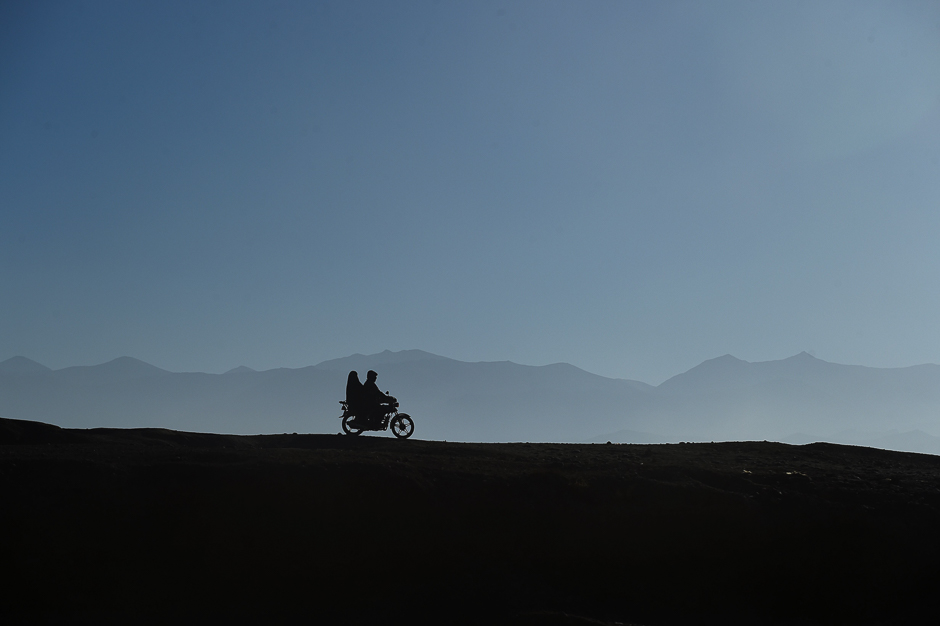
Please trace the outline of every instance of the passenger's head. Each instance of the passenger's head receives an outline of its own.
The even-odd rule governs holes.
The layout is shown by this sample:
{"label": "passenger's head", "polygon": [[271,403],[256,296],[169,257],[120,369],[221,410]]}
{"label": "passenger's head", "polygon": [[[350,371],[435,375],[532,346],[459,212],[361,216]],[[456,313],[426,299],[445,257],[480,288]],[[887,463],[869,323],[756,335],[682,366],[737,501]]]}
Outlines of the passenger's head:
{"label": "passenger's head", "polygon": [[369,381],[373,381],[377,378],[377,374],[374,370],[369,370],[367,374],[367,380]]}

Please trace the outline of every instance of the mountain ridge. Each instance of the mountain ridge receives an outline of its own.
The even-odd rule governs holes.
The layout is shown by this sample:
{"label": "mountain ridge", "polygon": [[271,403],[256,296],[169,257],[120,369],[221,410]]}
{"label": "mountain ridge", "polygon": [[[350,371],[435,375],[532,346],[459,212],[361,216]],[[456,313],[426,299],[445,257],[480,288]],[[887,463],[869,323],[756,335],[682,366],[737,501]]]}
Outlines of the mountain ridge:
{"label": "mountain ridge", "polygon": [[[300,368],[278,368],[257,372],[241,365],[223,374],[169,372],[128,356],[99,365],[37,370],[28,375],[0,369],[0,416],[48,422],[67,427],[162,427],[183,430],[245,434],[284,432],[338,432],[339,400],[343,399],[346,375],[353,368],[363,376],[369,368],[379,372],[378,385],[399,398],[403,409],[417,420],[416,436],[454,441],[586,441],[604,437],[656,441],[784,440],[793,433],[804,433],[815,440],[830,440],[854,429],[878,436],[892,430],[915,435],[882,439],[909,447],[920,438],[928,448],[911,451],[940,452],[940,366],[928,364],[903,368],[873,368],[829,363],[803,353],[779,360],[750,363],[728,354],[709,360],[655,387],[639,381],[601,377],[566,363],[532,366],[507,361],[469,363],[418,350],[387,351],[371,355],[356,354]],[[24,358],[6,362],[9,370],[28,363]]]}
{"label": "mountain ridge", "polygon": [[[312,367],[329,370],[344,370],[349,363],[361,361],[376,364],[394,365],[425,360],[471,364],[509,364],[520,367],[537,368],[567,367],[603,379],[639,383],[646,387],[660,388],[677,379],[719,363],[730,363],[743,366],[810,362],[839,367],[881,371],[898,371],[922,368],[940,368],[940,364],[925,363],[896,367],[881,367],[838,363],[822,360],[804,351],[788,357],[764,361],[746,361],[729,353],[709,359],[656,385],[637,380],[599,375],[567,362],[558,362],[541,365],[522,364],[510,360],[494,361],[464,361],[417,349],[394,351],[386,349],[381,352],[368,355],[357,353],[348,356],[325,360],[315,364],[293,368],[289,367],[280,367],[263,370],[257,370],[244,365],[235,366],[223,373],[244,372],[261,372],[277,370],[299,370]],[[143,371],[148,369],[153,373],[208,373],[195,371],[176,372],[158,367],[135,357],[121,356],[99,364],[66,366],[58,369],[50,368],[24,356],[17,355],[0,362],[0,372],[17,370],[22,362],[35,371],[56,372],[80,368],[131,367]]]}
{"label": "mountain ridge", "polygon": [[0,362],[0,373],[33,373],[48,372],[52,371],[50,368],[24,356],[15,356]]}

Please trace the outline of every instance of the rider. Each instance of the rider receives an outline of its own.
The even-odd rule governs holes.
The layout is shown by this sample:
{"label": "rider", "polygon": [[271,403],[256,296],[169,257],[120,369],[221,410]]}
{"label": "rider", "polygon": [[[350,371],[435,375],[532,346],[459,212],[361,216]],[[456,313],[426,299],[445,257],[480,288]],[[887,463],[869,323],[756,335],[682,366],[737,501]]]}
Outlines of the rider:
{"label": "rider", "polygon": [[362,385],[362,390],[361,401],[363,409],[363,414],[371,425],[381,416],[388,413],[396,400],[397,399],[381,392],[375,382],[378,374],[372,370],[368,370],[366,383]]}

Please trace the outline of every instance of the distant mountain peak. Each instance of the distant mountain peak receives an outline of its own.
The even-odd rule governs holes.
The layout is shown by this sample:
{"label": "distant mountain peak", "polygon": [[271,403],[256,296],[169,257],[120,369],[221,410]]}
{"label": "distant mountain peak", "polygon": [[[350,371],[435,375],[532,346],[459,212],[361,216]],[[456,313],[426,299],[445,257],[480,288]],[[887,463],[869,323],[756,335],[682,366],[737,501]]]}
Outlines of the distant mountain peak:
{"label": "distant mountain peak", "polygon": [[224,374],[234,374],[253,373],[257,371],[244,365],[241,365],[225,372]]}
{"label": "distant mountain peak", "polygon": [[748,363],[748,362],[738,358],[729,353],[718,357],[704,361],[703,363],[720,363],[718,362],[727,363]]}
{"label": "distant mountain peak", "polygon": [[685,372],[677,375],[663,382],[659,387],[666,390],[692,387],[696,389],[703,389],[712,386],[718,381],[745,371],[751,363],[737,358],[730,354],[725,355],[707,360]]}
{"label": "distant mountain peak", "polygon": [[320,369],[333,370],[345,370],[358,369],[424,361],[450,361],[451,359],[417,349],[394,352],[387,349],[382,352],[370,355],[364,355],[357,353],[349,356],[322,362],[314,366]]}
{"label": "distant mountain peak", "polygon": [[57,370],[57,374],[65,373],[69,375],[73,373],[82,372],[86,374],[112,376],[124,378],[134,378],[169,374],[169,372],[153,365],[132,357],[122,356],[101,364],[89,366],[75,366]]}
{"label": "distant mountain peak", "polygon": [[51,369],[37,362],[22,356],[15,356],[0,363],[0,373],[38,373],[51,371]]}
{"label": "distant mountain peak", "polygon": [[140,370],[165,372],[167,371],[135,358],[127,356],[121,356],[123,357],[118,357],[99,366],[100,367],[106,366],[120,368]]}
{"label": "distant mountain peak", "polygon": [[751,364],[750,362],[740,359],[730,354],[726,354],[722,356],[706,360],[686,372],[686,373],[706,370],[710,371],[720,367],[722,369],[731,368],[739,369]]}

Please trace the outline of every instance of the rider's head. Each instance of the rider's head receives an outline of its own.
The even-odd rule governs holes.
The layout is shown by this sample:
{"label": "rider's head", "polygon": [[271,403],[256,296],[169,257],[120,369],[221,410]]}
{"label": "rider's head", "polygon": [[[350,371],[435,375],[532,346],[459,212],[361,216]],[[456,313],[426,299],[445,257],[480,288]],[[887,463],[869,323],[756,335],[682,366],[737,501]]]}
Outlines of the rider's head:
{"label": "rider's head", "polygon": [[377,378],[377,374],[374,370],[369,370],[367,374],[367,380],[369,381],[373,381]]}

